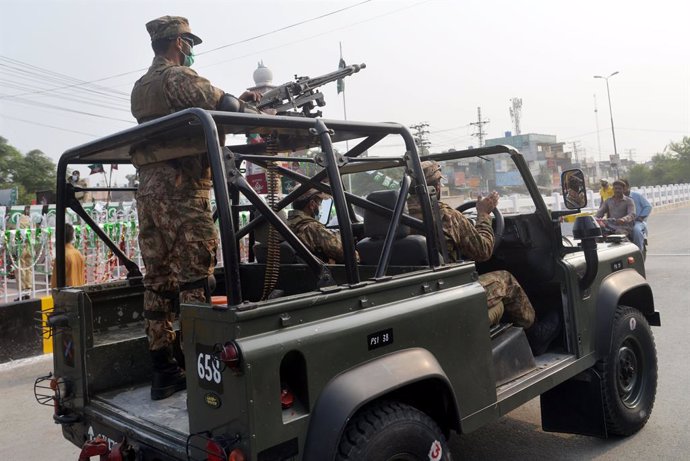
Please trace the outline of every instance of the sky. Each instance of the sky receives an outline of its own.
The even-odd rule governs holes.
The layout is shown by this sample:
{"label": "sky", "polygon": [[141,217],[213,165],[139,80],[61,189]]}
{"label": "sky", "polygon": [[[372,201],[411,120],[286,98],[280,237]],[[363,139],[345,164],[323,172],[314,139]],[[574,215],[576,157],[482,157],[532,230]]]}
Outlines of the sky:
{"label": "sky", "polygon": [[[38,148],[56,161],[64,150],[135,125],[129,110],[129,95],[134,82],[147,70],[153,56],[145,23],[165,14],[187,16],[193,31],[205,41],[195,48],[196,60],[193,68],[226,92],[238,95],[253,84],[252,74],[260,60],[274,72],[274,84],[286,83],[297,74],[314,77],[337,69],[340,44],[347,64],[366,63],[367,68],[346,80],[345,100],[348,120],[395,121],[408,126],[428,122],[433,152],[477,146],[476,130],[477,110],[480,106],[488,139],[513,130],[509,109],[513,97],[522,99],[521,133],[553,134],[571,150],[576,142],[579,155],[604,160],[614,152],[605,80],[592,78],[617,72],[609,81],[617,148],[620,155],[642,163],[663,150],[669,143],[690,135],[690,38],[687,33],[690,3],[676,0],[645,2],[586,0],[569,2],[549,0],[409,0],[214,1],[102,0],[0,0],[0,135],[24,153]],[[334,83],[323,89],[327,104],[323,109],[325,118],[343,118],[343,100]],[[381,147],[380,154],[394,154],[399,147],[392,145]]]}

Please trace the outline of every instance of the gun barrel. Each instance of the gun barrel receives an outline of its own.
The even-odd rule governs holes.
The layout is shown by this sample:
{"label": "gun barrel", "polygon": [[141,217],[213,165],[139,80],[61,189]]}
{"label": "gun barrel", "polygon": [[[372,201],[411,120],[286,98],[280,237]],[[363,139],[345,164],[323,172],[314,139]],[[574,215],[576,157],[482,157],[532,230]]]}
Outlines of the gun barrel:
{"label": "gun barrel", "polygon": [[331,82],[339,80],[358,72],[367,66],[363,63],[361,64],[353,64],[315,78],[300,77],[294,82],[288,82],[265,93],[257,105],[259,109],[278,107],[284,105],[286,100],[292,101],[301,95],[313,91],[317,88]]}

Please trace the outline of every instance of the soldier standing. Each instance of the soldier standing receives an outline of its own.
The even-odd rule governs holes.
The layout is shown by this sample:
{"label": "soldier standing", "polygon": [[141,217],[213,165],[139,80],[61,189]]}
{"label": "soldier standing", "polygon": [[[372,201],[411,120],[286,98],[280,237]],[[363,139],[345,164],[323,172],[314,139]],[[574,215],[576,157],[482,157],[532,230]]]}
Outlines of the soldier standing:
{"label": "soldier standing", "polygon": [[[535,311],[522,287],[512,274],[504,270],[497,270],[479,275],[479,282],[486,291],[490,325],[498,324],[504,315],[509,322],[524,328],[535,356],[545,352],[549,345],[557,335],[559,330],[558,316],[552,314],[539,322],[535,322]],[[477,217],[474,225],[461,213],[441,201],[437,201],[450,263],[460,260],[461,254],[477,261],[487,261],[493,253],[494,237],[490,214],[497,205],[499,197],[495,191],[484,198],[479,198],[476,205]],[[443,178],[440,165],[434,161],[425,161],[421,163],[428,187],[434,187],[437,194],[435,201],[440,198],[441,182]],[[410,216],[422,219],[421,207],[416,196],[411,196],[408,202]]]}
{"label": "soldier standing", "polygon": [[[136,195],[139,224],[139,244],[146,271],[144,279],[144,314],[153,369],[152,400],[163,399],[186,387],[183,358],[172,323],[181,302],[207,302],[209,276],[213,275],[218,239],[210,208],[211,175],[203,136],[191,135],[161,142],[153,142],[132,149],[132,162],[139,172],[139,187]],[[244,102],[257,101],[260,95],[247,91],[237,98],[217,88],[190,68],[194,60],[193,47],[201,43],[201,39],[192,33],[187,19],[179,16],[163,16],[146,24],[155,56],[149,71],[135,83],[131,97],[131,112],[140,124],[191,107],[235,112],[252,111]]]}

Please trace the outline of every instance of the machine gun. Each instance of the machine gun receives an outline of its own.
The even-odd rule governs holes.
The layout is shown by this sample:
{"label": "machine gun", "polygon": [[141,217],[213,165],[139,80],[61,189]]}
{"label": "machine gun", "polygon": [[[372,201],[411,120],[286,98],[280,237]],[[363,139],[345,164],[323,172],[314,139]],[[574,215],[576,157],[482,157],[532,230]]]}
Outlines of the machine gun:
{"label": "machine gun", "polygon": [[295,76],[295,82],[288,82],[266,92],[256,106],[259,110],[274,109],[280,115],[303,115],[309,117],[318,117],[322,115],[321,111],[312,111],[316,106],[321,107],[325,105],[324,95],[316,89],[328,83],[338,80],[358,72],[362,69],[367,68],[365,64],[347,66],[321,76],[314,78]]}

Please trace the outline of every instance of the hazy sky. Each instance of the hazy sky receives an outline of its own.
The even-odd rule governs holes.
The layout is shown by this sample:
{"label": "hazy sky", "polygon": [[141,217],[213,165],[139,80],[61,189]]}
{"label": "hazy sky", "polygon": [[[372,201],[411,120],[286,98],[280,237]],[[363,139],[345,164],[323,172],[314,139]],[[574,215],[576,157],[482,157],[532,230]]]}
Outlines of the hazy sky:
{"label": "hazy sky", "polygon": [[[347,63],[367,63],[367,69],[346,80],[347,116],[351,120],[396,121],[408,125],[428,121],[434,151],[478,145],[469,123],[477,120],[477,106],[481,106],[488,137],[497,137],[512,129],[509,107],[511,98],[522,98],[522,133],[556,134],[558,141],[575,142],[592,158],[613,153],[613,147],[605,82],[592,76],[620,72],[609,80],[619,155],[642,161],[663,150],[667,144],[690,134],[690,39],[687,26],[690,10],[688,2],[677,0],[642,2],[596,0],[562,1],[431,0],[421,1],[232,1],[0,0],[0,135],[23,152],[38,148],[56,160],[64,150],[134,124],[129,111],[129,94],[135,80],[146,71],[153,57],[144,23],[165,14],[188,16],[193,31],[205,41],[195,49],[197,57],[194,69],[228,92],[238,94],[253,84],[252,75],[260,59],[273,71],[276,85],[292,79],[294,74],[315,76],[337,69],[340,41]],[[325,89],[324,118],[342,118],[342,102],[333,84]],[[59,90],[67,80],[94,82],[103,88],[81,85]],[[598,107],[599,141],[595,113],[595,94]],[[318,19],[313,19],[346,7],[352,8]]]}

